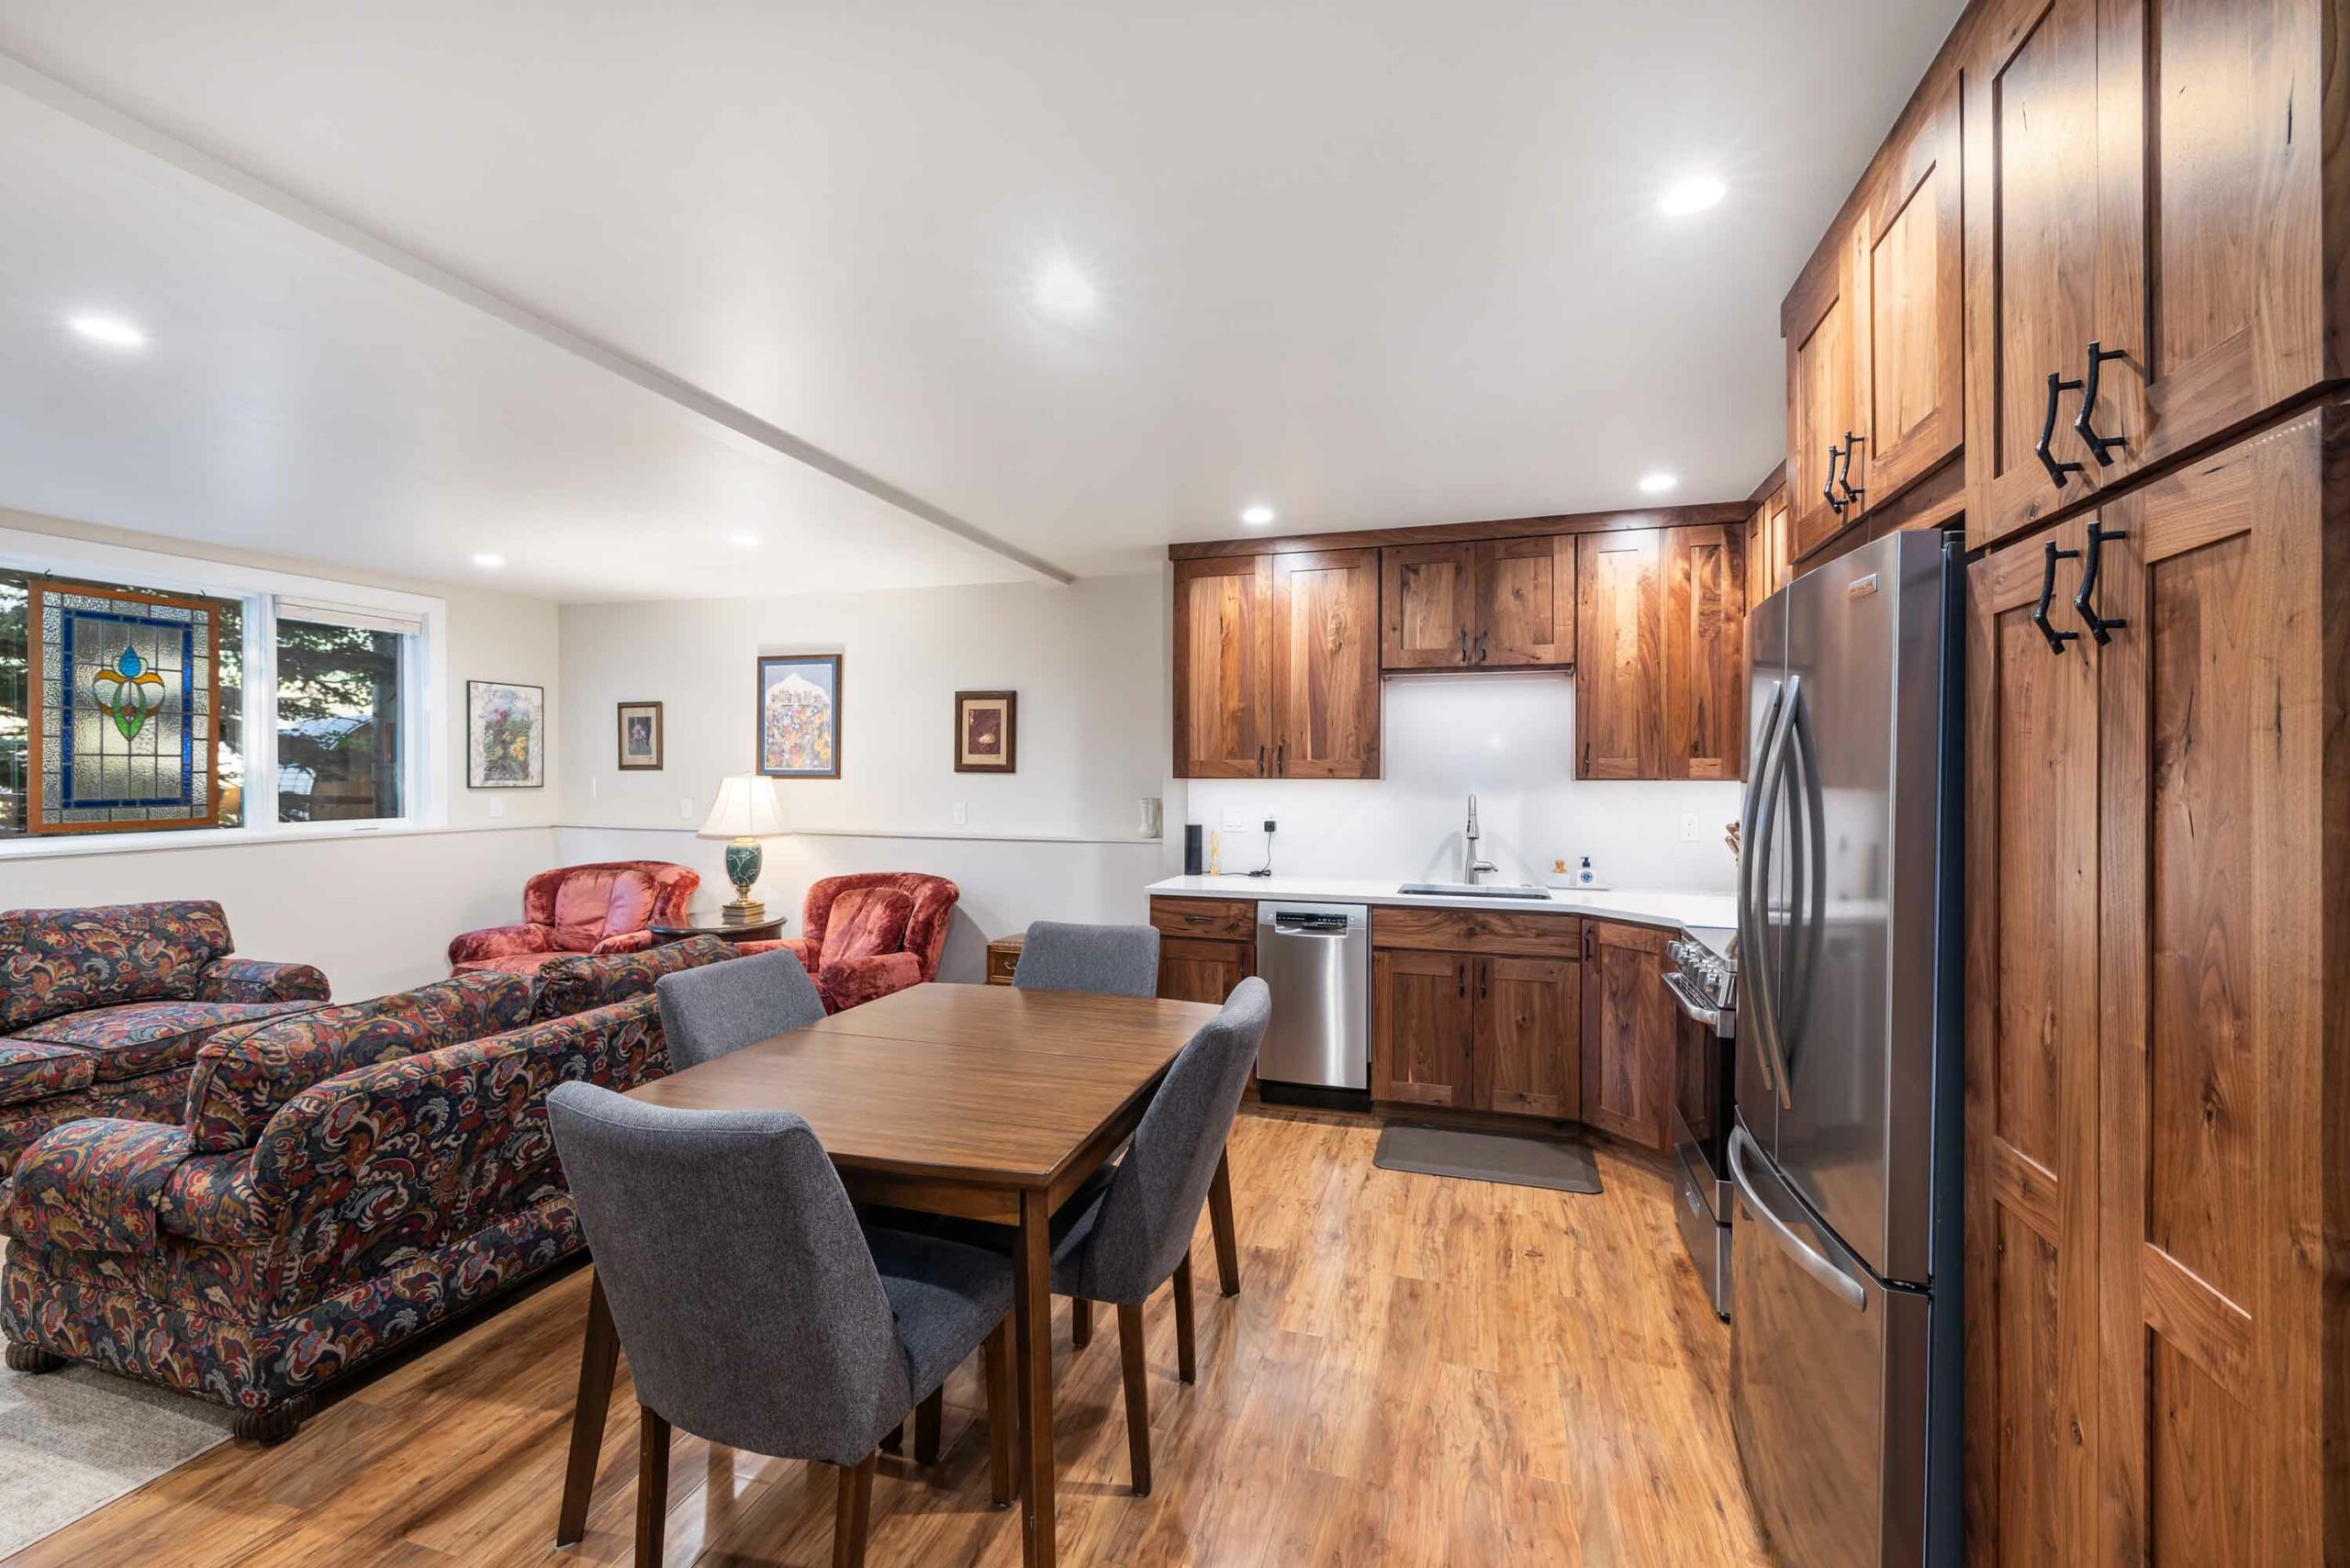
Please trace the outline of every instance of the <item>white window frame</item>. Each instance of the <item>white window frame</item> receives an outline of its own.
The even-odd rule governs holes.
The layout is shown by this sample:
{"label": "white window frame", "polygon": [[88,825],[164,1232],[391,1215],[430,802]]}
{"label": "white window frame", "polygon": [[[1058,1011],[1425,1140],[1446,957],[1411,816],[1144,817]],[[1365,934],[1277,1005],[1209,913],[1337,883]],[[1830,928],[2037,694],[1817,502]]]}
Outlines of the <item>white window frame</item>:
{"label": "white window frame", "polygon": [[[147,830],[0,838],[0,860],[61,855],[121,853],[441,829],[448,823],[449,728],[445,601],[432,597],[275,570],[0,527],[0,570],[123,584],[161,591],[240,600],[243,606],[243,824],[235,827]],[[275,637],[279,598],[373,611],[420,623],[420,633],[404,639],[401,718],[406,733],[402,761],[402,814],[395,818],[293,823],[278,822]]]}

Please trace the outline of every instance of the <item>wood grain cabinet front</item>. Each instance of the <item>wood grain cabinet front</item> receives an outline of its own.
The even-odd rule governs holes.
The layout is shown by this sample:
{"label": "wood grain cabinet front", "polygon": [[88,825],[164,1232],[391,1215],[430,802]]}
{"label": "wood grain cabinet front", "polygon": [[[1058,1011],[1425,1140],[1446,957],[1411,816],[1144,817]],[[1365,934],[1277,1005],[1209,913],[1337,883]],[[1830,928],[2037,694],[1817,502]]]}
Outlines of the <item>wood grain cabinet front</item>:
{"label": "wood grain cabinet front", "polygon": [[[1578,1114],[1582,1080],[1578,1054],[1582,1021],[1579,920],[1572,917],[1386,908],[1373,911],[1372,999],[1372,1092],[1375,1100],[1571,1120]],[[1380,945],[1447,941],[1450,946]]]}
{"label": "wood grain cabinet front", "polygon": [[1268,555],[1185,560],[1175,565],[1173,626],[1174,773],[1179,778],[1257,778],[1270,776],[1273,758],[1272,564]]}
{"label": "wood grain cabinet front", "polygon": [[1474,542],[1393,546],[1381,551],[1384,621],[1381,661],[1386,671],[1561,667],[1575,662],[1577,538],[1564,533]]}
{"label": "wood grain cabinet front", "polygon": [[1581,1117],[1588,1124],[1651,1149],[1668,1150],[1672,1143],[1671,1112],[1680,1014],[1663,983],[1664,952],[1673,934],[1656,927],[1587,919],[1583,924],[1584,971],[1582,980]]}
{"label": "wood grain cabinet front", "polygon": [[1377,778],[1381,774],[1380,562],[1377,549],[1285,553],[1273,556],[1274,713],[1271,777],[1300,778]]}

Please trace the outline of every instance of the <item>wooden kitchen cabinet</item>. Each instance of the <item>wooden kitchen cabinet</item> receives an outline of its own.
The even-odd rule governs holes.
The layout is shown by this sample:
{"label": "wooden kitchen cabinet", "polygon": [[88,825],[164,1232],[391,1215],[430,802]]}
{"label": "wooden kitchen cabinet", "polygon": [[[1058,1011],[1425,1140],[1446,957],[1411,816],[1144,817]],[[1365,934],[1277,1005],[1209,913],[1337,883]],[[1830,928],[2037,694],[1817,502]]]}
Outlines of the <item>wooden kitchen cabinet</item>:
{"label": "wooden kitchen cabinet", "polygon": [[1960,79],[1953,71],[1905,118],[1875,162],[1874,191],[1860,211],[1853,268],[1854,402],[1860,453],[1852,465],[1860,499],[1846,512],[1847,521],[1888,503],[1961,450],[1964,433],[1964,232]]}
{"label": "wooden kitchen cabinet", "polygon": [[1471,970],[1478,959],[1465,953],[1374,948],[1372,958],[1372,1093],[1376,1100],[1470,1109],[1475,1103],[1473,1023]]}
{"label": "wooden kitchen cabinet", "polygon": [[1379,907],[1372,911],[1372,1094],[1377,1100],[1572,1120],[1580,1111],[1581,976],[1579,919],[1519,912]]}
{"label": "wooden kitchen cabinet", "polygon": [[1662,530],[1633,530],[1588,536],[1579,551],[1575,722],[1578,732],[1576,778],[1587,779],[1640,779],[1664,777],[1664,676],[1662,655]]}
{"label": "wooden kitchen cabinet", "polygon": [[1174,684],[1174,770],[1177,778],[1264,778],[1271,772],[1274,739],[1272,633],[1273,566],[1270,556],[1239,556],[1182,561],[1175,565],[1172,668]]}
{"label": "wooden kitchen cabinet", "polygon": [[1679,1014],[1662,980],[1671,933],[1655,927],[1585,919],[1583,933],[1584,958],[1582,984],[1581,1120],[1624,1139],[1657,1150],[1669,1149]]}
{"label": "wooden kitchen cabinet", "polygon": [[1852,490],[1866,487],[1865,450],[1854,453],[1860,414],[1854,394],[1856,234],[1849,225],[1831,231],[1783,307],[1782,330],[1787,347],[1787,478],[1792,554],[1797,560],[1824,544],[1857,520]]}
{"label": "wooden kitchen cabinet", "polygon": [[1379,551],[1363,549],[1284,554],[1273,555],[1274,778],[1374,778],[1380,776],[1381,689],[1380,684]]}
{"label": "wooden kitchen cabinet", "polygon": [[1747,523],[1747,566],[1750,602],[1759,602],[1786,585],[1791,578],[1786,494],[1784,485],[1774,489],[1751,512]]}
{"label": "wooden kitchen cabinet", "polygon": [[1156,896],[1150,900],[1150,924],[1161,934],[1158,994],[1164,999],[1223,1003],[1240,980],[1255,974],[1256,905],[1253,901]]}
{"label": "wooden kitchen cabinet", "polygon": [[[2340,515],[2350,420],[2339,406],[2307,414],[2111,499],[2047,536],[1994,551],[1973,566],[1968,631],[1965,1501],[1982,1561],[2317,1562],[2344,1554],[2341,1462],[2346,1421],[2350,1183],[2339,954],[2350,904],[2350,843],[2340,831],[2350,777],[2340,717],[2350,705],[2350,637]],[[2033,619],[2044,599],[2058,647]]]}
{"label": "wooden kitchen cabinet", "polygon": [[1671,778],[1733,779],[1740,777],[1746,730],[1746,666],[1743,625],[1747,603],[1746,543],[1742,528],[1728,525],[1718,527],[1679,527],[1663,531],[1663,773]]}
{"label": "wooden kitchen cabinet", "polygon": [[1581,1109],[1577,1051],[1580,1036],[1580,963],[1565,959],[1483,955],[1473,960],[1476,991],[1471,1046],[1475,1103],[1483,1110],[1563,1119],[1574,1118]]}
{"label": "wooden kitchen cabinet", "polygon": [[1380,663],[1388,671],[1562,666],[1575,660],[1576,542],[1572,534],[1561,534],[1450,543],[1392,546],[1381,551],[1385,614]]}

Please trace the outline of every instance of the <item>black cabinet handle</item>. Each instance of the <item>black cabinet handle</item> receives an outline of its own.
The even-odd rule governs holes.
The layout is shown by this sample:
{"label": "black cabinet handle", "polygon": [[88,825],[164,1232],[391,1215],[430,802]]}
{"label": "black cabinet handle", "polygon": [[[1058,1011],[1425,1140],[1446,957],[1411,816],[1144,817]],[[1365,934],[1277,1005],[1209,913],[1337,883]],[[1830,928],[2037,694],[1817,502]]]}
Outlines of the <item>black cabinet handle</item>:
{"label": "black cabinet handle", "polygon": [[[2073,429],[2091,450],[2100,466],[2109,466],[2113,462],[2111,449],[2127,444],[2123,439],[2103,437],[2095,431],[2093,421],[2099,393],[2101,365],[2104,361],[2127,357],[2125,351],[2106,351],[2099,342],[2092,341],[2088,346],[2088,360],[2081,409]],[[2095,543],[2092,539],[2089,572],[2094,573]]]}
{"label": "black cabinet handle", "polygon": [[1261,743],[1258,749],[1258,770],[1259,776],[1265,776],[1267,770],[1266,764],[1266,748]]}
{"label": "black cabinet handle", "polygon": [[1589,777],[1591,763],[1591,751],[1590,743],[1586,741],[1583,746],[1580,774],[1584,777]]}
{"label": "black cabinet handle", "polygon": [[2055,573],[2059,560],[2077,558],[2081,552],[2071,550],[2060,550],[2053,540],[2045,543],[2043,579],[2036,607],[2030,618],[2032,623],[2048,641],[2052,654],[2062,655],[2068,642],[2077,639],[2080,633],[2056,630],[2051,623],[2049,614],[2053,595]]}
{"label": "black cabinet handle", "polygon": [[2034,450],[2057,489],[2065,487],[2069,475],[2083,472],[2086,465],[2076,462],[2059,463],[2053,455],[2052,446],[2057,419],[2059,396],[2064,391],[2081,388],[2082,382],[2061,380],[2059,373],[2052,371],[2048,375],[2046,409],[2042,431]]}
{"label": "black cabinet handle", "polygon": [[1466,665],[1469,661],[1469,633],[1465,627],[1460,631],[1460,662]]}
{"label": "black cabinet handle", "polygon": [[1465,999],[1467,992],[1466,984],[1467,966],[1465,962],[1457,962],[1456,967],[1457,996]]}
{"label": "black cabinet handle", "polygon": [[1479,982],[1479,996],[1482,1001],[1487,998],[1490,975],[1490,960],[1481,960],[1478,966]]}
{"label": "black cabinet handle", "polygon": [[2100,574],[2102,546],[2107,541],[2126,538],[2125,531],[2104,529],[2092,520],[2087,530],[2087,550],[2080,586],[2074,600],[2074,608],[2099,645],[2110,644],[2110,631],[2127,628],[2127,620],[2101,618],[2094,605]]}
{"label": "black cabinet handle", "polygon": [[1286,739],[1284,736],[1276,748],[1274,770],[1276,776],[1285,776],[1285,763]]}
{"label": "black cabinet handle", "polygon": [[1855,506],[1860,505],[1866,489],[1853,487],[1850,483],[1853,449],[1865,439],[1848,430],[1846,433],[1842,462],[1842,476],[1838,482],[1847,503]]}
{"label": "black cabinet handle", "polygon": [[1593,957],[1593,935],[1591,926],[1586,923],[1582,932],[1582,947],[1583,958],[1588,959]]}
{"label": "black cabinet handle", "polygon": [[1838,461],[1841,454],[1841,449],[1832,444],[1827,449],[1828,458],[1827,477],[1822,488],[1823,496],[1832,512],[1841,517],[1846,503],[1839,499],[1835,493]]}
{"label": "black cabinet handle", "polygon": [[1474,662],[1481,665],[1486,660],[1487,653],[1488,632],[1481,631],[1477,637]]}

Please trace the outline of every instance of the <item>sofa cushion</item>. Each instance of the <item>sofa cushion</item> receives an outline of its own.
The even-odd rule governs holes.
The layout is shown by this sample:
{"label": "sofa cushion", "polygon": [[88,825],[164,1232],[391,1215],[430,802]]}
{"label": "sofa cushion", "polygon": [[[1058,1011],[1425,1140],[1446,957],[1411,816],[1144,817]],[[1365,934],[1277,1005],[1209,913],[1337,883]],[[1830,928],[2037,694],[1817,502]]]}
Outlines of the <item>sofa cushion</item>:
{"label": "sofa cushion", "polygon": [[819,967],[827,967],[844,960],[901,951],[913,901],[904,890],[872,887],[848,889],[834,899],[826,918]]}
{"label": "sofa cushion", "polygon": [[547,964],[554,960],[577,956],[558,951],[541,951],[511,954],[471,959],[454,964],[453,973],[497,972],[535,977]]}
{"label": "sofa cushion", "polygon": [[89,1053],[94,1058],[95,1080],[103,1082],[126,1081],[193,1061],[206,1039],[229,1026],[310,1010],[318,1004],[309,1002],[237,1003],[165,1001],[122,1003],[91,1009],[23,1026],[16,1037],[71,1047]]}
{"label": "sofa cushion", "polygon": [[602,868],[576,871],[565,878],[555,894],[553,923],[555,947],[566,952],[589,952],[608,935],[640,930],[650,921],[655,895],[652,877],[633,868]]}
{"label": "sofa cushion", "polygon": [[189,1093],[187,1121],[196,1152],[209,1154],[250,1147],[279,1107],[306,1088],[355,1068],[503,1033],[528,1022],[532,987],[525,977],[485,971],[465,975],[364,1002],[311,1009],[297,1015],[223,1032],[203,1045]]}
{"label": "sofa cushion", "polygon": [[18,1038],[0,1038],[0,1106],[65,1094],[86,1087],[95,1078],[95,1059],[87,1053],[64,1046]]}
{"label": "sofa cushion", "polygon": [[188,902],[0,912],[0,1030],[19,1034],[24,1024],[115,1002],[195,998],[206,966],[233,948],[224,916],[216,902]]}
{"label": "sofa cushion", "polygon": [[648,949],[607,955],[559,955],[541,969],[532,1017],[540,1020],[571,1015],[648,994],[662,975],[737,957],[741,950],[720,936],[705,935]]}

